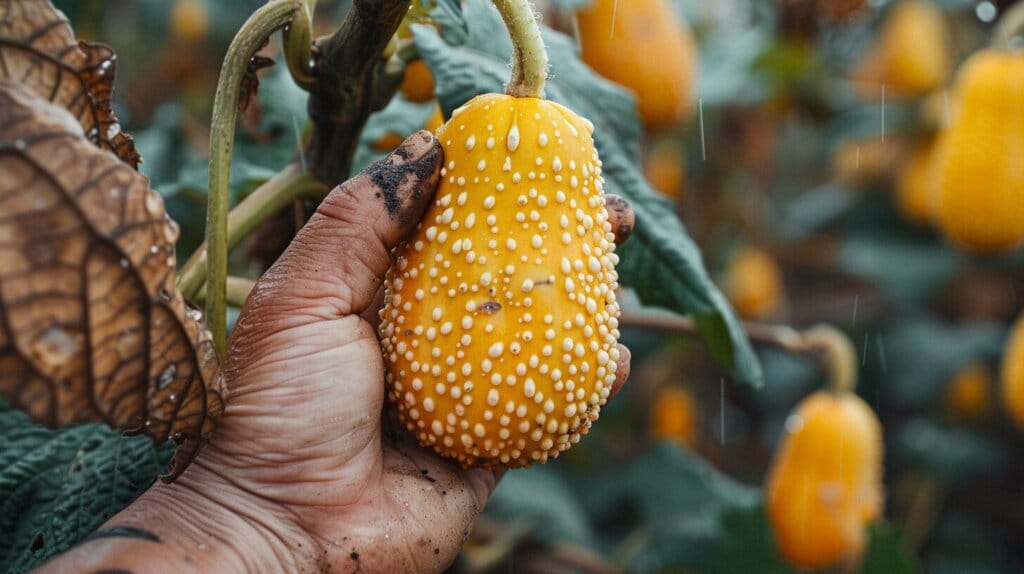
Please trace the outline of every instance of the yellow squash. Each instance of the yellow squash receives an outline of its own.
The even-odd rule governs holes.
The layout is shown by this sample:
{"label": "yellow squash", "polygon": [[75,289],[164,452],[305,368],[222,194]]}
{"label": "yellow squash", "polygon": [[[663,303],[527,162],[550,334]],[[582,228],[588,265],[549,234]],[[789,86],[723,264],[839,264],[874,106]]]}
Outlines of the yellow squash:
{"label": "yellow squash", "polygon": [[685,183],[685,154],[682,146],[673,140],[667,140],[656,145],[649,149],[644,160],[644,175],[653,188],[669,198],[676,199],[680,197],[683,192]]}
{"label": "yellow squash", "polygon": [[928,0],[905,0],[895,5],[886,15],[878,42],[854,72],[854,78],[886,87],[888,94],[896,96],[921,96],[944,85],[952,70],[951,40],[949,28],[941,9]]}
{"label": "yellow squash", "polygon": [[1001,377],[1001,394],[1005,409],[1018,426],[1024,427],[1024,314],[1015,324],[1006,345],[1003,358]]}
{"label": "yellow squash", "polygon": [[934,161],[936,145],[933,138],[918,145],[911,153],[909,158],[905,163],[896,184],[896,193],[897,205],[906,218],[915,223],[922,224],[933,220],[936,200],[935,195]]}
{"label": "yellow squash", "polygon": [[1024,54],[989,49],[978,52],[965,62],[958,73],[955,90],[958,100],[952,122],[942,136],[936,159],[936,217],[941,230],[956,243],[975,250],[993,252],[1012,249],[1024,241],[1024,115]]}
{"label": "yellow squash", "polygon": [[983,362],[971,362],[959,370],[946,388],[944,400],[947,412],[957,419],[966,420],[979,420],[988,415],[991,409],[993,379],[991,371]]}
{"label": "yellow squash", "polygon": [[597,417],[615,379],[619,335],[614,244],[604,200],[601,164],[593,144],[591,123],[559,104],[536,98],[491,94],[476,97],[454,113],[438,133],[446,158],[437,195],[413,235],[398,247],[385,283],[385,300],[379,332],[384,353],[389,400],[396,405],[401,421],[420,443],[467,466],[512,467],[545,461],[575,444]]}
{"label": "yellow squash", "polygon": [[688,390],[681,388],[668,387],[659,391],[652,405],[650,415],[650,430],[651,438],[657,440],[670,440],[691,447],[696,443],[698,428],[698,413],[694,398]]}
{"label": "yellow squash", "polygon": [[880,515],[883,504],[881,480],[883,451],[881,426],[872,409],[856,395],[845,392],[819,391],[805,398],[786,421],[785,430],[767,478],[765,498],[768,512],[780,552],[787,562],[802,568],[821,568],[859,557],[864,546],[866,526]]}
{"label": "yellow squash", "polygon": [[781,309],[785,298],[782,272],[777,263],[768,253],[758,248],[743,247],[734,255],[726,271],[723,288],[727,297],[739,315],[745,319],[762,320],[776,315]]}
{"label": "yellow squash", "polygon": [[682,120],[692,110],[697,66],[697,51],[688,25],[675,11],[669,0],[594,0],[589,7],[579,11],[577,15],[579,35],[583,60],[601,75],[631,90],[638,98],[638,112],[646,127],[651,130],[667,127]]}

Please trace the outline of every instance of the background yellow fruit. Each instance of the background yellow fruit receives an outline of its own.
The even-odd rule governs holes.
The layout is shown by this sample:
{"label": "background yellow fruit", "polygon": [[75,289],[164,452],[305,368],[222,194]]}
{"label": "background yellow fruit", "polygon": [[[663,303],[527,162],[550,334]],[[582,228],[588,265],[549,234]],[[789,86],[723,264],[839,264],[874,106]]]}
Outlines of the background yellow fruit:
{"label": "background yellow fruit", "polygon": [[692,394],[686,389],[675,387],[665,387],[660,390],[655,397],[651,407],[650,416],[650,430],[651,438],[655,440],[670,440],[691,447],[695,444],[697,438],[698,424],[698,411]]}
{"label": "background yellow fruit", "polygon": [[909,158],[904,165],[896,185],[897,204],[901,212],[910,220],[917,223],[926,223],[932,221],[936,203],[935,192],[934,160],[936,145],[934,137],[926,141],[919,144],[911,153]]}
{"label": "background yellow fruit", "polygon": [[204,0],[175,0],[172,6],[169,24],[172,37],[183,42],[197,42],[206,36],[209,27],[208,16],[208,8]]}
{"label": "background yellow fruit", "polygon": [[897,4],[886,14],[879,40],[854,73],[854,78],[886,86],[887,94],[894,95],[919,96],[943,86],[947,80],[952,69],[951,42],[949,29],[941,9],[930,2],[922,0],[906,0]]}
{"label": "background yellow fruit", "polygon": [[971,362],[958,371],[947,387],[944,399],[947,411],[953,416],[960,419],[971,420],[980,419],[990,412],[991,407],[993,379],[991,371],[983,362]]}
{"label": "background yellow fruit", "polygon": [[1015,324],[1006,345],[1003,358],[1001,377],[1001,394],[1006,410],[1011,417],[1019,426],[1024,427],[1024,315]]}
{"label": "background yellow fruit", "polygon": [[615,380],[618,328],[614,243],[604,202],[601,166],[591,135],[594,126],[565,107],[547,100],[491,94],[477,97],[455,112],[438,134],[446,156],[436,196],[413,235],[399,247],[385,283],[386,293],[380,331],[390,400],[396,405],[401,420],[422,444],[467,466],[522,466],[545,461],[573,445],[597,418]]}
{"label": "background yellow fruit", "polygon": [[724,290],[730,302],[741,317],[756,320],[766,319],[776,314],[781,309],[784,297],[784,289],[782,273],[776,261],[766,252],[758,248],[744,247],[735,253],[725,273]]}
{"label": "background yellow fruit", "polygon": [[428,67],[424,61],[420,59],[411,62],[406,66],[405,73],[400,89],[405,98],[413,102],[420,103],[428,101],[434,98],[434,83],[432,75]]}
{"label": "background yellow fruit", "polygon": [[869,405],[854,394],[819,391],[805,398],[789,417],[766,482],[766,504],[779,549],[786,560],[797,567],[822,568],[858,556],[864,547],[866,526],[880,515],[883,504],[881,481],[883,443],[880,423]]}
{"label": "background yellow fruit", "polygon": [[937,203],[937,220],[944,233],[955,242],[980,251],[999,251],[1014,248],[1024,239],[1024,105],[1024,54],[983,49],[966,61],[958,74],[956,92],[959,96],[953,122],[943,134],[936,159]]}
{"label": "background yellow fruit", "polygon": [[682,120],[692,108],[697,64],[697,51],[689,27],[667,0],[594,0],[590,6],[578,12],[578,28],[583,60],[603,76],[630,89],[638,98],[638,112],[648,129],[656,129],[668,126]]}
{"label": "background yellow fruit", "polygon": [[684,190],[685,182],[685,165],[686,159],[683,147],[673,140],[667,140],[651,147],[647,152],[644,163],[644,173],[645,177],[652,187],[666,196],[674,199],[680,197]]}

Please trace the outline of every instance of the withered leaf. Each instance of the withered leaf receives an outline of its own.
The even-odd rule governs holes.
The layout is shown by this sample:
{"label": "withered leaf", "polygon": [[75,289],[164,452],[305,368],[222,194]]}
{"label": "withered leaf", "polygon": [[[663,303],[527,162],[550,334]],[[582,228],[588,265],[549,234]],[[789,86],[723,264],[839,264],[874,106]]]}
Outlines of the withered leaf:
{"label": "withered leaf", "polygon": [[112,108],[111,98],[116,70],[116,53],[106,45],[75,41],[74,33],[66,17],[47,0],[1,0],[0,5],[0,78],[6,78],[26,86],[38,95],[66,109],[76,118],[88,140],[102,149],[110,151],[136,169],[141,161],[131,137],[122,131]]}
{"label": "withered leaf", "polygon": [[90,144],[77,121],[68,112],[40,98],[22,86],[0,78],[0,395],[41,423],[52,427],[93,420],[147,434],[159,443],[171,438],[180,444],[170,476],[181,472],[213,429],[223,410],[224,385],[209,335],[175,287],[174,243],[179,232],[165,211],[161,197],[149,188],[147,179],[126,164]]}

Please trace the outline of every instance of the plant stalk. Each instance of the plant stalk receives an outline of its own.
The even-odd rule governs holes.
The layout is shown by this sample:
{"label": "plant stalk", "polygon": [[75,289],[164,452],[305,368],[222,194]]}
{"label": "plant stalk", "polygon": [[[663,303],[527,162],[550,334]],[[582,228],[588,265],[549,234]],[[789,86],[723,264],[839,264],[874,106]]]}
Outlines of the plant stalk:
{"label": "plant stalk", "polygon": [[[291,164],[252,192],[228,214],[226,245],[228,253],[236,247],[266,219],[282,210],[291,202],[300,197],[323,197],[328,190],[307,172],[303,172],[297,165]],[[200,295],[208,270],[207,242],[203,242],[196,250],[182,268],[178,283],[179,288],[185,297],[191,300],[206,300],[206,295]]]}
{"label": "plant stalk", "polygon": [[[820,354],[823,367],[828,374],[831,387],[838,391],[854,391],[857,379],[857,362],[855,349],[847,336],[830,325],[819,325],[803,331],[788,326],[743,322],[744,331],[752,341],[775,346],[792,353],[803,354]],[[699,336],[698,324],[693,319],[662,312],[623,312],[618,320],[621,327],[661,330],[691,336]]]}
{"label": "plant stalk", "polygon": [[517,97],[527,97],[544,98],[544,86],[548,73],[548,58],[531,0],[493,0],[494,4],[501,16],[507,28],[513,45],[512,68],[510,82],[506,85],[506,94]]}
{"label": "plant stalk", "polygon": [[209,183],[206,230],[208,264],[206,313],[208,325],[216,351],[223,357],[226,341],[226,301],[228,197],[231,160],[241,84],[252,58],[273,32],[291,23],[304,7],[302,0],[273,0],[253,13],[243,25],[230,44],[222,68],[215,95],[211,125]]}

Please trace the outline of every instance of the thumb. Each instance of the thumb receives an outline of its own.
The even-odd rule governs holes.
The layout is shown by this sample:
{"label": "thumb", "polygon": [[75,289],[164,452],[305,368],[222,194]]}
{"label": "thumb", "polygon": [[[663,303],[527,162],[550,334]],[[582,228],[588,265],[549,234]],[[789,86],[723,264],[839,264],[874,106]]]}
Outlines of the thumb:
{"label": "thumb", "polygon": [[253,331],[263,337],[306,324],[359,314],[371,305],[390,263],[390,249],[414,228],[431,199],[438,180],[443,153],[436,138],[427,131],[419,131],[411,136],[391,154],[335,188],[322,202],[313,216],[299,232],[279,259],[261,278],[250,295],[232,337],[235,355],[253,355],[245,352],[242,337]]}

